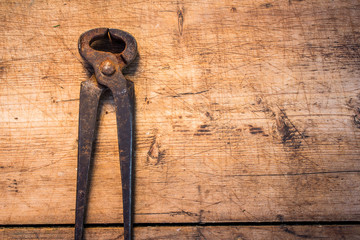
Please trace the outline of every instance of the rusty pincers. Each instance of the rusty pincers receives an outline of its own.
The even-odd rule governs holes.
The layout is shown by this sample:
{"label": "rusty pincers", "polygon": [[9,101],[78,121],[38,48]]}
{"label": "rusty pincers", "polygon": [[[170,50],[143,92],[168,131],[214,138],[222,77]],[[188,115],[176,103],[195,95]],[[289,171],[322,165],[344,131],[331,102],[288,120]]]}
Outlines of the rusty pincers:
{"label": "rusty pincers", "polygon": [[[89,171],[96,125],[97,112],[101,95],[106,89],[110,90],[113,96],[116,107],[116,111],[118,142],[121,173],[123,208],[124,234],[124,239],[129,240],[132,236],[132,177],[133,133],[134,109],[133,111],[134,97],[132,84],[127,81],[122,74],[122,70],[135,59],[137,52],[137,44],[135,38],[128,33],[117,29],[98,28],[87,31],[80,36],[78,44],[79,52],[82,57],[93,69],[94,73],[91,78],[81,83],[79,115],[79,131],[78,156],[75,228],[75,240],[81,240],[83,237],[84,225],[88,191]],[[117,52],[95,49],[92,45],[96,40],[107,39],[108,42],[114,41],[118,41],[122,42],[124,46],[122,50]]]}

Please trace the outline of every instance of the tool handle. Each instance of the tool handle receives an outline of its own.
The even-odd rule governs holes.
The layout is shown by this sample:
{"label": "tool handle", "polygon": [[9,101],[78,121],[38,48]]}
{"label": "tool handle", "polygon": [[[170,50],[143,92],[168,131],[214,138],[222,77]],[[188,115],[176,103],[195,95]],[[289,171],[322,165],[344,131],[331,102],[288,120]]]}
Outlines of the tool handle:
{"label": "tool handle", "polygon": [[116,82],[120,83],[125,81],[127,83],[125,88],[117,88],[113,86],[110,86],[110,90],[112,91],[116,107],[116,112],[118,136],[119,156],[120,160],[121,174],[122,187],[123,209],[124,233],[124,239],[128,240],[132,239],[132,197],[133,169],[133,140],[134,102],[133,86],[131,82],[126,81],[121,73],[121,80]]}
{"label": "tool handle", "polygon": [[90,162],[93,148],[93,144],[95,132],[97,112],[100,97],[104,89],[96,85],[91,79],[81,83],[80,99],[79,120],[78,158],[77,177],[76,204],[75,223],[75,240],[83,240],[84,223],[88,193]]}

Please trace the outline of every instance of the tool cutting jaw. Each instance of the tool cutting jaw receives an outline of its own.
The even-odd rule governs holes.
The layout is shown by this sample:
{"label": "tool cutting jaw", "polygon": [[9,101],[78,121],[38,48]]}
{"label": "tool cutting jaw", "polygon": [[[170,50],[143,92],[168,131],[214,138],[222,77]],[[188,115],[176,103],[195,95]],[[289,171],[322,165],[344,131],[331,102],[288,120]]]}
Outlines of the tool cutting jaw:
{"label": "tool cutting jaw", "polygon": [[[104,28],[98,28],[86,32],[80,36],[78,44],[80,55],[94,68],[94,76],[90,79],[82,83],[80,97],[79,126],[79,146],[77,190],[76,215],[75,232],[75,239],[82,239],[83,233],[84,218],[86,206],[88,176],[92,147],[92,143],[94,139],[94,131],[96,119],[96,114],[101,94],[105,88],[109,88],[112,93],[116,107],[117,128],[121,174],[123,205],[124,233],[124,239],[128,240],[132,238],[132,180],[133,171],[132,166],[133,145],[134,97],[132,85],[123,77],[122,70],[136,58],[137,52],[137,45],[133,36],[121,30]],[[92,42],[105,38],[119,40],[125,43],[124,49],[120,52],[99,51],[91,47]]]}
{"label": "tool cutting jaw", "polygon": [[[102,28],[96,28],[98,29],[93,29],[86,32],[81,35],[78,42],[78,47],[80,55],[88,62],[92,65],[94,69],[100,65],[104,61],[109,58],[113,58],[110,60],[114,60],[113,55],[118,61],[113,63],[120,66],[121,70],[129,64],[136,58],[137,52],[137,43],[134,37],[128,33],[124,31],[116,29]],[[116,40],[121,41],[125,44],[124,50],[119,53],[112,53],[96,50],[91,47],[91,44],[97,40],[103,39],[106,38],[112,39]]]}

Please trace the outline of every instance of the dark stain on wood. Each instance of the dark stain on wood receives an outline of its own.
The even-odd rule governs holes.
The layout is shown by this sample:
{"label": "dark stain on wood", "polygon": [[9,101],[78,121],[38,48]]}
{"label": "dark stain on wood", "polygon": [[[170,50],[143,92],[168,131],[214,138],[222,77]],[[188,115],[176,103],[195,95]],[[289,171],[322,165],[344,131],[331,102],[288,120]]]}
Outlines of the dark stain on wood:
{"label": "dark stain on wood", "polygon": [[274,7],[273,6],[273,4],[269,3],[265,3],[267,4],[262,4],[261,7],[270,8]]}
{"label": "dark stain on wood", "polygon": [[344,59],[357,60],[354,62],[359,63],[360,61],[360,45],[357,41],[358,38],[360,34],[358,33],[354,33],[354,35],[346,35],[342,37],[338,43],[336,42],[331,46],[330,47],[329,52],[333,51],[335,53],[335,57]]}
{"label": "dark stain on wood", "polygon": [[241,240],[246,240],[245,236],[244,235],[240,233],[241,234],[238,234],[237,238],[234,239]]}
{"label": "dark stain on wood", "polygon": [[0,65],[0,76],[4,74],[5,72],[5,68],[1,63]]}
{"label": "dark stain on wood", "polygon": [[356,127],[357,128],[359,128],[360,130],[360,108],[356,108],[355,111],[355,115],[353,117],[354,120],[353,120]]}
{"label": "dark stain on wood", "polygon": [[255,135],[256,134],[263,134],[264,132],[262,128],[260,127],[255,127],[251,125],[249,125],[249,127],[250,133]]}
{"label": "dark stain on wood", "polygon": [[295,1],[296,2],[301,2],[305,0],[288,0],[289,5],[293,5],[291,4]]}
{"label": "dark stain on wood", "polygon": [[181,37],[183,33],[184,15],[185,10],[183,7],[181,10],[180,8],[177,12],[178,22],[178,30]]}
{"label": "dark stain on wood", "polygon": [[206,129],[199,129],[198,132],[210,132],[210,130]]}
{"label": "dark stain on wood", "polygon": [[208,112],[206,112],[205,115],[207,117],[211,120],[213,120],[213,119],[212,115]]}
{"label": "dark stain on wood", "polygon": [[284,216],[280,214],[279,213],[276,217],[276,219],[280,222],[284,222]]}
{"label": "dark stain on wood", "polygon": [[348,109],[353,111],[354,113],[354,115],[352,115],[353,122],[355,127],[360,129],[360,94],[358,94],[356,98],[350,98],[346,103],[346,107],[347,105]]}
{"label": "dark stain on wood", "polygon": [[[264,129],[261,127],[255,127],[252,125],[248,125],[249,128],[249,132],[254,135],[259,134],[261,134],[263,136],[268,137],[269,135],[265,133],[264,134]],[[242,129],[236,129],[236,131],[240,131],[241,133]]]}
{"label": "dark stain on wood", "polygon": [[155,165],[157,165],[162,162],[162,161],[165,157],[166,151],[167,150],[161,149],[161,145],[157,136],[153,136],[153,140],[150,146],[147,156],[147,163]]}
{"label": "dark stain on wood", "polygon": [[151,103],[150,102],[148,98],[146,97],[145,96],[145,101],[147,105]]}
{"label": "dark stain on wood", "polygon": [[276,119],[276,123],[277,129],[281,137],[282,142],[285,146],[290,147],[295,149],[299,149],[301,147],[302,143],[302,139],[305,138],[305,137],[289,119],[284,111],[281,111],[281,114],[278,115]]}
{"label": "dark stain on wood", "polygon": [[18,189],[18,184],[16,179],[7,179],[10,183],[9,182],[8,189],[8,190],[12,192],[17,192],[15,193],[19,192]]}
{"label": "dark stain on wood", "polygon": [[200,125],[197,131],[194,135],[197,136],[208,135],[212,135],[211,132],[211,130],[207,128],[211,125],[204,124],[202,125]]}
{"label": "dark stain on wood", "polygon": [[[304,46],[308,51],[310,53],[308,57],[312,58],[318,54],[322,56],[324,60],[329,61],[335,59],[339,65],[340,69],[349,69],[353,70],[355,69],[360,70],[360,45],[358,41],[360,34],[359,32],[354,32],[350,35],[345,35],[340,37],[336,39],[326,47],[322,44],[308,43]],[[336,19],[332,19],[333,23],[336,24]]]}

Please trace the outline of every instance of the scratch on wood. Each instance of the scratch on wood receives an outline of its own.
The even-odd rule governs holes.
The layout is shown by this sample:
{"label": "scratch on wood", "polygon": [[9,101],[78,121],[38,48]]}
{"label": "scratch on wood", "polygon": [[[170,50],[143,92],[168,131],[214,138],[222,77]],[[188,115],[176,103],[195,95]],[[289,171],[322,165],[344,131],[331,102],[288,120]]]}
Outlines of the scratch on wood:
{"label": "scratch on wood", "polygon": [[197,213],[193,213],[188,211],[181,210],[181,211],[162,212],[162,213],[155,212],[151,213],[137,213],[134,215],[166,215],[175,216],[179,215],[194,216],[198,216],[198,214]]}
{"label": "scratch on wood", "polygon": [[320,172],[312,172],[294,173],[288,173],[270,174],[244,174],[232,175],[230,176],[239,177],[276,177],[293,176],[312,175],[332,174],[356,174],[360,173],[360,170],[346,170],[342,171],[332,171],[324,172],[326,171]]}
{"label": "scratch on wood", "polygon": [[56,100],[55,103],[64,102],[78,101],[81,99],[77,98],[74,98],[76,99],[68,99],[60,100]]}
{"label": "scratch on wood", "polygon": [[305,239],[309,238],[313,238],[312,236],[308,235],[301,234],[297,234],[294,230],[292,230],[285,226],[281,226],[280,229],[281,229],[285,232],[290,234],[299,238],[305,238]]}
{"label": "scratch on wood", "polygon": [[198,215],[197,213],[193,213],[188,211],[180,210],[182,211],[175,211],[168,213],[172,216],[179,215],[194,216],[198,216]]}
{"label": "scratch on wood", "polygon": [[207,239],[203,234],[200,228],[201,227],[197,227],[196,229],[197,233],[196,239],[202,239],[206,240]]}
{"label": "scratch on wood", "polygon": [[189,92],[181,93],[177,93],[177,95],[174,95],[170,97],[176,98],[184,95],[196,95],[204,93],[210,91],[208,90],[202,90],[204,91],[194,92]]}

